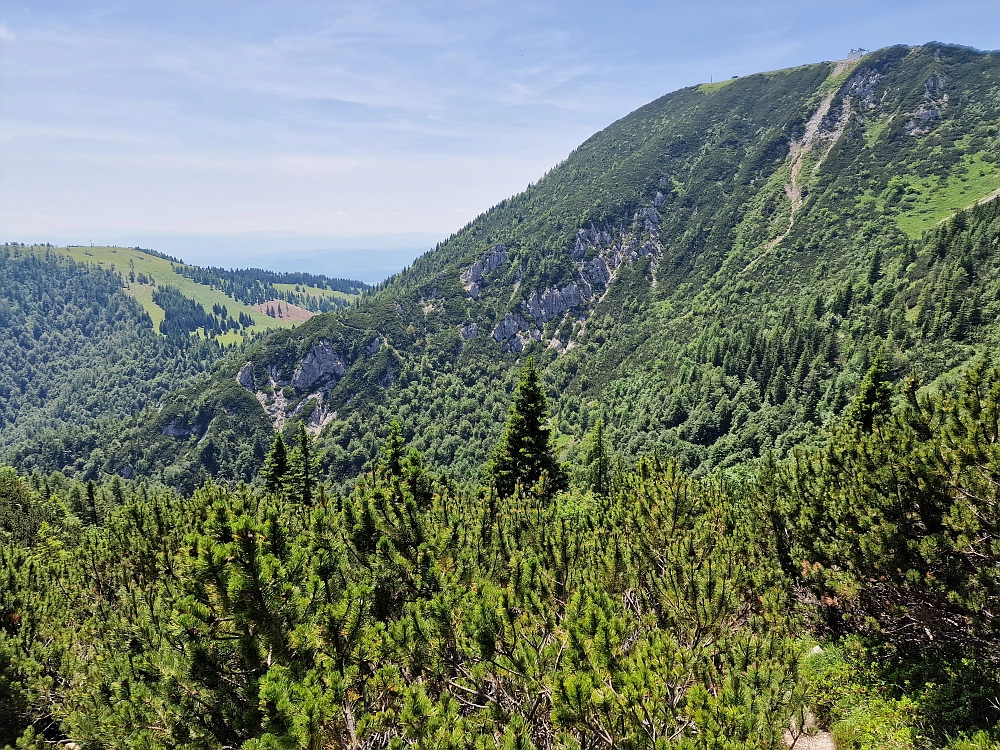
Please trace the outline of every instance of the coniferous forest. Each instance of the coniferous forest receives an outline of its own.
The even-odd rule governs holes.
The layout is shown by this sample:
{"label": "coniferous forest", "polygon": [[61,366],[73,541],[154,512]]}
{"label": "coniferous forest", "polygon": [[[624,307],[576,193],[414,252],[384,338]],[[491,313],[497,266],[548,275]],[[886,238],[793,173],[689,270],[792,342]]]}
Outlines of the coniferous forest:
{"label": "coniferous forest", "polygon": [[[376,288],[317,277],[176,267],[177,276],[224,296],[211,309],[170,284],[150,285],[151,308],[124,294],[123,275],[42,252],[0,255],[0,327],[8,355],[0,367],[0,690],[0,748],[445,748],[565,750],[815,747],[986,750],[1000,747],[1000,230],[1000,67],[995,54],[933,43],[684,89],[644,106],[591,138],[528,190],[504,201]],[[361,296],[293,327],[226,340],[252,324],[232,312],[269,289],[286,303],[327,292]]]}

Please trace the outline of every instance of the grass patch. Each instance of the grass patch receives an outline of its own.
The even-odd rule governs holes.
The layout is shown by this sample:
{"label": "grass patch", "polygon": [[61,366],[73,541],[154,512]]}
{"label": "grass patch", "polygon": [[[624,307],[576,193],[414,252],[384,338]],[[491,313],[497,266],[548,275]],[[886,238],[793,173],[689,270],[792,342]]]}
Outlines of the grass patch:
{"label": "grass patch", "polygon": [[898,178],[904,186],[904,192],[899,202],[899,211],[894,218],[899,228],[911,238],[919,238],[923,232],[960,210],[972,207],[979,201],[1000,189],[1000,172],[994,164],[983,161],[980,154],[966,156],[946,181],[942,181],[937,175],[922,179],[915,176],[906,176]]}
{"label": "grass patch", "polygon": [[228,331],[215,337],[215,339],[218,343],[222,345],[241,344],[244,339],[242,332],[232,331]]}
{"label": "grass patch", "polygon": [[[237,319],[241,312],[251,316],[256,324],[250,328],[257,331],[292,327],[294,322],[271,318],[260,313],[253,308],[228,296],[222,291],[196,282],[176,272],[173,268],[171,261],[127,248],[72,246],[69,247],[33,247],[36,253],[47,251],[68,256],[77,262],[90,264],[121,273],[125,281],[124,291],[141,305],[151,317],[155,328],[159,331],[159,324],[164,318],[164,311],[151,300],[155,286],[129,281],[129,275],[133,270],[137,278],[140,273],[155,280],[157,286],[169,285],[177,289],[185,296],[195,300],[210,313],[214,304],[225,305],[230,316]],[[242,335],[234,331],[218,337],[220,342],[229,343],[242,340]],[[340,295],[346,297],[342,293],[308,287],[310,293],[322,292],[329,296]],[[279,285],[286,286],[293,291],[295,285]]]}
{"label": "grass patch", "polygon": [[316,297],[319,299],[328,299],[351,300],[358,296],[327,288],[322,288],[301,284],[285,284],[277,283],[272,285],[278,290],[284,292],[305,294]]}
{"label": "grass patch", "polygon": [[722,81],[702,84],[697,87],[700,92],[708,94],[713,93],[738,80],[738,78],[730,78]]}
{"label": "grass patch", "polygon": [[864,128],[864,137],[869,148],[874,145],[893,120],[893,115],[866,122]]}

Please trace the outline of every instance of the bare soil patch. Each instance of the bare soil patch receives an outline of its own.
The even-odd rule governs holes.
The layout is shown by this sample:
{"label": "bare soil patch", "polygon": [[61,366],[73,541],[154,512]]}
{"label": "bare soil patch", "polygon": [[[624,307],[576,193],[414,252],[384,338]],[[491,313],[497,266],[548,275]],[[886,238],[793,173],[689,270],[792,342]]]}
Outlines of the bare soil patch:
{"label": "bare soil patch", "polygon": [[785,735],[785,744],[789,747],[795,750],[835,750],[835,744],[831,734],[826,731],[820,731],[814,734],[800,734],[794,738],[790,732]]}
{"label": "bare soil patch", "polygon": [[294,322],[300,322],[308,320],[316,314],[313,312],[292,304],[290,304],[283,300],[271,300],[264,303],[254,306],[254,309],[263,314],[278,320],[282,320]]}

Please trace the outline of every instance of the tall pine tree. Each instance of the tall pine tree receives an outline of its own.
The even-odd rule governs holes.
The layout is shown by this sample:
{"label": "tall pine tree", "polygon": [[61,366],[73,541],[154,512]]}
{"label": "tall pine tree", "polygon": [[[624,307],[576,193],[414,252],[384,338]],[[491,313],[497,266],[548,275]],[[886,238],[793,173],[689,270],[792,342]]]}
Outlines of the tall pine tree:
{"label": "tall pine tree", "polygon": [[276,435],[261,472],[268,493],[277,493],[283,488],[288,472],[288,461],[286,448],[282,436],[279,431]]}
{"label": "tall pine tree", "polygon": [[603,418],[599,418],[596,422],[590,433],[585,455],[586,473],[587,486],[597,495],[605,496],[609,493],[611,486],[611,472],[610,459],[605,442]]}
{"label": "tall pine tree", "polygon": [[306,431],[304,425],[300,424],[297,434],[297,446],[292,452],[289,464],[289,485],[298,500],[305,505],[311,505],[318,477],[318,457],[314,455],[311,436]]}
{"label": "tall pine tree", "polygon": [[892,410],[892,389],[887,382],[888,372],[884,362],[883,355],[879,352],[861,383],[858,394],[848,410],[846,416],[848,423],[857,426],[864,432],[869,433],[873,431],[877,419],[887,416]]}
{"label": "tall pine tree", "polygon": [[513,496],[516,487],[531,487],[545,477],[545,490],[548,495],[563,489],[567,486],[566,472],[556,459],[550,433],[548,405],[533,358],[529,358],[520,375],[504,430],[485,469],[485,480],[500,496]]}

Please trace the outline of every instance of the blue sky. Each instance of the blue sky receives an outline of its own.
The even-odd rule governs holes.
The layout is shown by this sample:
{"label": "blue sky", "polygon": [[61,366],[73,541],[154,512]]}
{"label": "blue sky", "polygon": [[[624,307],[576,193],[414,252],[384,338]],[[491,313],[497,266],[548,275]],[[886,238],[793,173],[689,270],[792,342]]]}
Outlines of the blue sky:
{"label": "blue sky", "polygon": [[86,2],[8,1],[0,5],[0,240],[149,244],[193,261],[237,264],[271,255],[302,257],[320,249],[339,249],[342,263],[370,264],[380,251],[397,250],[387,268],[456,230],[493,204],[537,179],[592,133],[665,92],[704,81],[845,56],[849,49],[936,40],[992,49],[1000,47],[997,0],[990,2],[641,2],[248,2]]}

